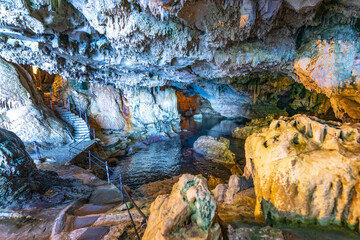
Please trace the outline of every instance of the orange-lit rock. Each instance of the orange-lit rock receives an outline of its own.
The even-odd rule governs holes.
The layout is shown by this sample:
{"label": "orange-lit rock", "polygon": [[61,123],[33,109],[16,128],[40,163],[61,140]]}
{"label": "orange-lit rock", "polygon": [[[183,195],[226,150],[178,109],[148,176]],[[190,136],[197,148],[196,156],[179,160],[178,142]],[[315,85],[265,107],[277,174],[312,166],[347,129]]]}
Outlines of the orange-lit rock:
{"label": "orange-lit rock", "polygon": [[259,220],[266,218],[270,221],[278,221],[282,220],[307,223],[318,223],[322,225],[333,224],[344,224],[354,229],[359,229],[360,205],[360,125],[341,124],[333,122],[326,122],[317,118],[297,115],[291,118],[283,118],[273,121],[269,128],[264,128],[261,132],[255,133],[247,138],[245,146],[246,154],[246,168],[245,175],[253,177],[257,199],[256,202],[255,217]]}
{"label": "orange-lit rock", "polygon": [[200,107],[200,98],[198,94],[188,97],[186,97],[183,92],[177,91],[176,92],[177,100],[177,104],[179,113],[183,116],[191,116],[197,113]]}

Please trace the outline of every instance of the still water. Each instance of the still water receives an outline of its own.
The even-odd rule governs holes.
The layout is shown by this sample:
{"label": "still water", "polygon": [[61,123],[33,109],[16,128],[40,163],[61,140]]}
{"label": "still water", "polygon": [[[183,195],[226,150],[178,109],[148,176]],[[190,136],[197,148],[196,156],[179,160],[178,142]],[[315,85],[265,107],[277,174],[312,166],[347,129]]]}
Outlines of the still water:
{"label": "still water", "polygon": [[119,165],[114,170],[122,173],[125,184],[133,188],[151,182],[165,179],[185,173],[197,174],[201,174],[206,177],[213,175],[227,180],[231,174],[229,170],[222,165],[210,161],[205,159],[200,155],[189,151],[198,137],[205,135],[216,137],[225,137],[230,139],[230,149],[236,154],[236,160],[242,167],[245,165],[244,140],[235,139],[231,138],[231,132],[236,127],[242,125],[242,123],[229,120],[223,120],[215,118],[204,118],[201,120],[194,120],[194,118],[187,118],[181,122],[182,132],[176,137],[167,140],[155,142],[140,148],[135,154],[121,158]]}

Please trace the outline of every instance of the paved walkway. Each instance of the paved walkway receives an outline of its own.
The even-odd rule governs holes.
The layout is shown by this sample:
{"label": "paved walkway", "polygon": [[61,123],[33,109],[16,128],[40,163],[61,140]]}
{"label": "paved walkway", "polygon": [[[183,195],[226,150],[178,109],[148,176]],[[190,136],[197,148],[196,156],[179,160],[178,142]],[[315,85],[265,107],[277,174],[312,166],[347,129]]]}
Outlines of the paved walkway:
{"label": "paved walkway", "polygon": [[[73,142],[61,147],[46,151],[41,151],[40,149],[41,158],[46,158],[50,159],[45,162],[46,163],[57,166],[63,165],[69,163],[76,157],[81,153],[92,147],[96,141],[94,140],[91,140],[87,141],[83,141],[76,145],[76,149],[71,148],[70,155],[69,152],[70,145],[74,146],[75,143]],[[37,156],[35,152],[30,154],[31,157],[35,160],[37,160]]]}

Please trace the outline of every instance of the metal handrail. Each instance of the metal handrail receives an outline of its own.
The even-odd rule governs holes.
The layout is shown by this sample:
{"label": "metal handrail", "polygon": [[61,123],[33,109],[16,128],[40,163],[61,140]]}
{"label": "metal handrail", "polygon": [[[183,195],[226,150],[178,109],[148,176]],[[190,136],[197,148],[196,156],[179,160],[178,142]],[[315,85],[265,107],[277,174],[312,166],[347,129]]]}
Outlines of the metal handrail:
{"label": "metal handrail", "polygon": [[[114,171],[108,166],[107,161],[105,162],[101,160],[95,156],[89,151],[88,150],[89,165],[89,169],[91,169],[91,163],[95,164],[106,172],[107,176],[108,184],[112,183],[120,190],[123,203],[125,204],[130,218],[136,234],[139,240],[140,238],[134,222],[128,206],[125,202],[124,199],[124,192],[128,199],[135,207],[138,212],[143,218],[143,223],[147,223],[147,218],[137,205],[123,186],[121,174],[119,174]],[[102,167],[99,163],[95,162],[97,161],[105,165],[105,167]]]}
{"label": "metal handrail", "polygon": [[76,153],[72,150],[77,150],[79,151],[78,155],[79,154],[85,150],[85,149],[81,148],[83,149],[76,148],[81,144],[84,144],[86,136],[84,136],[79,140],[81,141],[77,141],[69,144],[68,147],[68,161],[70,161],[70,157],[72,153]]}
{"label": "metal handrail", "polygon": [[[108,172],[107,175],[110,175],[111,173],[117,177],[117,178],[121,179],[121,174],[120,176],[117,172],[113,171],[110,167],[108,167],[106,171]],[[92,152],[88,151],[90,160],[95,163],[95,162],[91,160],[91,157],[96,159],[98,161],[104,164],[106,165],[104,166],[108,166],[107,163],[107,161],[105,162],[101,160],[92,154],[90,153]],[[146,216],[142,213],[140,209],[138,209],[139,213],[143,216],[142,217],[146,219]],[[130,199],[135,206],[137,205],[133,202],[133,201],[129,195],[129,197]],[[127,194],[128,196],[128,194],[125,189],[125,191]]]}

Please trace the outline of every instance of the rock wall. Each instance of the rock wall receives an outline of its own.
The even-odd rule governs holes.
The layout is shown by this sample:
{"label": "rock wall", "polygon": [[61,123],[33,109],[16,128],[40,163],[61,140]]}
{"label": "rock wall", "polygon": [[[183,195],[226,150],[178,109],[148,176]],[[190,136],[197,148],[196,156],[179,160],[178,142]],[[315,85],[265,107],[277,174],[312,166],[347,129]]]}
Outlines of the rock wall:
{"label": "rock wall", "polygon": [[186,96],[183,92],[179,91],[176,91],[177,98],[177,102],[178,102],[177,106],[179,113],[183,116],[192,116],[199,113],[200,112],[201,104],[201,99],[199,95],[197,94],[190,96]]}
{"label": "rock wall", "polygon": [[64,123],[57,119],[53,113],[44,105],[41,95],[37,90],[28,72],[20,66],[7,63],[7,62],[0,58],[0,86],[0,99],[1,103],[0,108],[0,127],[1,127],[14,132],[26,143],[31,143],[35,141],[40,144],[48,147],[61,145],[70,141],[71,139],[66,130]]}
{"label": "rock wall", "polygon": [[360,121],[360,102],[359,98],[360,74],[360,48],[358,44],[360,40],[358,32],[349,27],[337,26],[317,29],[311,32],[305,31],[302,41],[306,42],[299,50],[294,67],[295,71],[299,77],[300,81],[308,88],[325,94],[330,98],[332,107],[337,117],[343,120],[351,120]]}
{"label": "rock wall", "polygon": [[360,211],[360,170],[359,158],[360,154],[360,125],[341,124],[333,122],[328,122],[312,117],[307,117],[303,115],[297,115],[291,118],[283,118],[272,122],[269,128],[264,128],[261,132],[255,133],[246,139],[245,149],[246,153],[246,161],[245,176],[253,177],[257,199],[256,203],[255,216],[259,221],[264,218],[273,223],[285,221],[289,222],[316,223],[323,225],[332,224],[345,225],[353,229],[359,229]]}
{"label": "rock wall", "polygon": [[282,115],[293,115],[297,113],[301,113],[318,116],[329,119],[334,119],[335,117],[332,110],[330,99],[325,94],[306,89],[302,84],[297,82],[293,79],[290,76],[278,73],[271,73],[258,73],[232,78],[230,84],[238,91],[247,93],[249,96],[248,111],[243,115],[251,119],[256,118],[262,118],[268,116],[269,114]]}
{"label": "rock wall", "polygon": [[159,133],[165,134],[165,136],[171,135],[175,132],[179,131],[180,127],[180,116],[177,109],[177,97],[174,89],[170,88],[163,89],[157,88],[147,89],[149,88],[132,89],[132,90],[126,94],[127,106],[129,110],[130,122],[134,130],[143,131],[143,134],[148,135],[155,135]]}
{"label": "rock wall", "polygon": [[[325,93],[330,99],[337,118],[359,121],[358,101],[357,96],[358,90],[359,54],[358,41],[360,6],[357,1],[349,0],[332,1],[328,0],[297,1],[289,0],[262,0],[255,3],[249,0],[243,1],[192,0],[180,1],[126,0],[89,1],[81,0],[58,1],[59,4],[52,4],[46,0],[29,1],[21,0],[11,0],[0,2],[0,56],[12,62],[37,66],[51,73],[57,73],[68,79],[96,82],[115,85],[119,88],[126,86],[144,86],[149,87],[196,83],[199,87],[206,80],[222,79],[228,86],[231,78],[261,72],[282,73],[299,80],[309,89]],[[216,112],[225,117],[234,117],[244,116],[245,109],[240,106],[247,102],[247,98],[235,96],[227,90],[225,95],[221,92],[225,88],[212,90],[205,86],[204,93],[213,92],[217,98],[207,98]]]}
{"label": "rock wall", "polygon": [[180,129],[180,116],[178,112],[176,91],[171,88],[136,88],[118,89],[112,86],[104,86],[96,84],[89,84],[88,90],[80,89],[76,86],[70,84],[64,97],[69,97],[74,106],[74,110],[88,113],[90,123],[99,129],[115,131],[136,132],[141,133],[143,137],[148,137],[156,135],[171,136]]}

